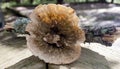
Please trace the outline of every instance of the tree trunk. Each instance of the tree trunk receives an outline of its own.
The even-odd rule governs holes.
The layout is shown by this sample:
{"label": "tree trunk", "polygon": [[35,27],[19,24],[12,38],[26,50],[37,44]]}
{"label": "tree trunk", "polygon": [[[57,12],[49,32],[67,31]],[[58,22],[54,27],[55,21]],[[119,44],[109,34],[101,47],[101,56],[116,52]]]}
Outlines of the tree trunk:
{"label": "tree trunk", "polygon": [[30,0],[31,5],[33,2],[33,0]]}
{"label": "tree trunk", "polygon": [[64,2],[64,0],[57,0],[57,4],[63,4]]}
{"label": "tree trunk", "polygon": [[114,0],[111,0],[111,3],[114,3]]}
{"label": "tree trunk", "polygon": [[16,0],[16,3],[19,4],[20,4],[21,0]]}
{"label": "tree trunk", "polygon": [[103,3],[107,3],[107,1],[105,0],[100,0],[97,2]]}
{"label": "tree trunk", "polygon": [[88,1],[90,0],[86,0],[86,3],[90,2]]}
{"label": "tree trunk", "polygon": [[[5,23],[4,19],[4,15],[3,15],[1,7],[0,6],[0,29],[0,31],[2,27],[3,28]],[[2,0],[0,1],[0,5],[1,6]]]}

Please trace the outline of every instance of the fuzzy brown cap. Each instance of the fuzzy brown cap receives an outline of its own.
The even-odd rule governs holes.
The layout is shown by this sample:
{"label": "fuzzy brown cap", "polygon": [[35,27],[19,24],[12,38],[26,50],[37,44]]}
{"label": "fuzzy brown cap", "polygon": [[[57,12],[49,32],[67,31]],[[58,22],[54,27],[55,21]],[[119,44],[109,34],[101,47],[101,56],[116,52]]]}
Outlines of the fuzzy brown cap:
{"label": "fuzzy brown cap", "polygon": [[30,17],[32,21],[32,22],[27,25],[26,31],[29,32],[30,35],[27,35],[27,44],[28,48],[32,51],[34,55],[39,57],[41,59],[48,63],[59,64],[67,64],[72,62],[79,58],[81,50],[80,44],[78,43],[84,42],[85,38],[84,33],[79,27],[78,25],[79,19],[76,15],[74,10],[72,8],[63,6],[61,5],[51,4],[47,4],[49,5],[41,5],[37,6],[31,14]]}

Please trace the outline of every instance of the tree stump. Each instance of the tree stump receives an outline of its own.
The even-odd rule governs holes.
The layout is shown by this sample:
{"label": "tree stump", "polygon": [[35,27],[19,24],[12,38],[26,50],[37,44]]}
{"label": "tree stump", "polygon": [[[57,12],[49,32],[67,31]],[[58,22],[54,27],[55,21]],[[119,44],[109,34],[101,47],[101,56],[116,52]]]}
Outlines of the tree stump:
{"label": "tree stump", "polygon": [[[97,53],[86,48],[82,48],[82,54],[80,58],[76,61],[70,64],[60,65],[48,64],[48,69],[93,69],[93,68],[96,69],[110,69],[110,68],[107,61],[105,57]],[[14,65],[11,66],[5,69],[47,69],[46,67],[46,63],[42,61],[36,57],[32,56],[31,56],[27,58],[26,58],[19,62]]]}

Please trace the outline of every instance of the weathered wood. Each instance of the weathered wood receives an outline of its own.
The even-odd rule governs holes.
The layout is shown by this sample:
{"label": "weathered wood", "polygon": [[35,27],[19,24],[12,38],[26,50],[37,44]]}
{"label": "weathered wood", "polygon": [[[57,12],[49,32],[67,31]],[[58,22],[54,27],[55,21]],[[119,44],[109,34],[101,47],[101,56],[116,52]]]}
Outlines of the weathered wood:
{"label": "weathered wood", "polygon": [[49,69],[110,69],[109,65],[108,64],[107,59],[103,56],[97,53],[86,48],[82,48],[82,53],[80,58],[76,61],[70,64],[64,65],[55,65],[51,64],[49,65]]}
{"label": "weathered wood", "polygon": [[18,11],[12,8],[6,8],[6,10],[13,14],[13,15],[21,17],[26,17],[26,16],[22,14]]}
{"label": "weathered wood", "polygon": [[32,9],[28,9],[24,7],[15,7],[13,8],[6,8],[8,11],[16,16],[21,17],[28,17],[29,15],[32,11]]}
{"label": "weathered wood", "polygon": [[0,55],[0,69],[3,69],[15,64],[16,63],[32,55],[30,51],[26,48],[26,42],[24,37],[15,37],[17,36],[13,33],[5,32],[6,31],[2,32],[1,30],[0,35],[0,52],[1,50]]}
{"label": "weathered wood", "polygon": [[[76,61],[70,64],[64,65],[58,65],[50,64],[48,65],[49,69],[120,69],[120,49],[118,45],[117,48],[111,47],[106,47],[100,44],[92,43],[90,44],[82,44],[83,48],[82,49],[82,53],[80,58]],[[38,58],[33,57],[31,59],[31,55],[33,55],[27,50],[29,49],[24,48],[24,45],[26,44],[18,44],[25,41],[18,40],[20,39],[18,38],[14,40],[13,39],[9,40],[7,39],[10,38],[5,36],[3,37],[1,36],[0,40],[2,39],[2,41],[0,41],[0,42],[0,69],[8,68],[6,69],[15,69],[13,68],[20,69],[31,69],[29,68],[36,69],[40,69],[39,65],[40,66],[43,65],[44,67],[44,62],[42,61],[39,62],[41,63],[36,62],[36,61]],[[30,62],[32,62],[36,64],[29,65]],[[118,36],[120,36],[117,32],[116,34]],[[36,60],[34,61],[33,61],[33,58]],[[41,68],[44,69],[44,68],[45,67]],[[118,32],[120,32],[119,30]],[[5,40],[7,41],[4,41]],[[21,65],[23,66],[20,66]]]}
{"label": "weathered wood", "polygon": [[10,67],[6,68],[7,69],[46,69],[45,64],[44,62],[40,60],[36,57],[35,56],[31,56],[22,60],[16,64]]}
{"label": "weathered wood", "polygon": [[[119,51],[114,49],[108,48],[102,45],[98,44],[92,44],[88,45],[86,44],[84,45],[83,43],[82,53],[80,58],[76,61],[70,64],[64,65],[58,65],[50,64],[48,65],[49,69],[119,69],[120,61],[118,60],[120,60],[119,56],[120,57]],[[40,64],[37,62],[32,60],[34,59],[30,57],[28,58],[23,60],[17,63],[16,64],[9,67],[6,69],[24,69],[22,68],[27,69],[29,69],[35,67],[37,67],[33,69],[44,69],[44,63]],[[33,61],[34,64],[31,65],[26,63],[27,62],[29,63],[30,62]],[[43,68],[38,68],[39,66],[43,66]],[[36,61],[38,58],[33,57],[35,58]],[[28,60],[29,58],[29,62]],[[96,45],[98,46],[95,46]]]}
{"label": "weathered wood", "polygon": [[[25,39],[21,38],[10,37],[14,34],[5,33],[8,35],[5,35],[0,33],[1,40],[0,41],[0,69],[5,69],[3,68],[10,69],[45,69],[45,67],[46,67],[44,62],[37,58],[36,57],[32,56],[31,52],[26,48]],[[64,65],[59,65],[49,64],[48,67],[50,69],[119,69],[120,63],[120,53],[119,48],[110,47],[106,47],[102,45],[93,43],[94,44],[80,44],[83,46],[82,49],[82,53],[80,58],[76,61],[70,64]]]}
{"label": "weathered wood", "polygon": [[[110,68],[107,61],[105,57],[95,52],[85,48],[82,48],[82,54],[80,58],[76,61],[70,64],[64,65],[57,65],[49,64],[48,67],[50,69],[94,69],[92,68],[99,69],[97,68],[102,69],[110,69]],[[7,68],[8,69],[23,69],[21,68],[28,69],[32,69],[33,67],[37,67],[33,69],[37,69],[45,69],[44,68],[45,63],[40,64],[42,63],[41,62],[37,61],[36,60],[39,59],[34,57],[35,60],[33,61],[33,58],[31,57],[28,58],[23,60],[12,66]],[[42,67],[40,68],[38,67],[40,66],[44,66],[43,67],[43,68]],[[38,63],[39,62],[39,65],[37,65]],[[32,64],[29,64],[30,63]]]}

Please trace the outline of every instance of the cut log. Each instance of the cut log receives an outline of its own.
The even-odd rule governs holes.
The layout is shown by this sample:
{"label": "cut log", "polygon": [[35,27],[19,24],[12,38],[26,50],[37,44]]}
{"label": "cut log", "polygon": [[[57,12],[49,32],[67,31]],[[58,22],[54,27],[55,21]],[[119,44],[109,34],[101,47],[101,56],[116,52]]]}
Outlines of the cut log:
{"label": "cut log", "polygon": [[[104,46],[99,44],[93,43],[89,45],[87,44],[80,44],[83,46],[82,49],[81,57],[77,60],[74,62],[70,64],[64,65],[58,65],[48,64],[48,68],[51,69],[119,69],[120,63],[120,56],[119,52],[120,54],[119,48],[109,47]],[[13,35],[11,34],[5,33],[8,35],[4,35],[0,33],[0,36],[2,40],[0,40],[0,69],[6,69],[4,68],[9,69],[46,69],[45,66],[46,68],[46,63],[45,63],[36,57],[32,56],[32,55],[28,49],[26,48],[25,43],[25,39],[12,37],[10,38],[9,36]],[[49,60],[49,57],[48,58]]]}
{"label": "cut log", "polygon": [[45,68],[45,63],[43,61],[39,60],[40,59],[34,56],[31,56],[22,60],[16,64],[10,67],[9,67],[5,69],[45,69],[46,67]]}
{"label": "cut log", "polygon": [[[82,48],[82,54],[80,58],[76,61],[70,64],[64,65],[58,65],[48,64],[48,69],[94,69],[92,68],[99,69],[110,69],[110,68],[107,61],[105,57],[95,52],[85,48]],[[46,64],[41,62],[40,60],[40,63],[38,59],[38,58],[33,57],[29,57],[29,58],[23,60],[19,62],[14,65],[11,66],[5,69],[24,69],[22,68],[27,69],[44,69],[44,65]],[[34,62],[33,60],[34,58]],[[38,61],[36,61],[37,59]],[[49,60],[49,57],[48,58]],[[30,63],[32,64],[29,64]],[[35,67],[37,68],[34,68]]]}
{"label": "cut log", "polygon": [[32,12],[32,8],[30,9],[24,7],[20,7],[8,8],[9,7],[5,8],[11,13],[15,15],[15,16],[22,17],[28,17],[31,12]]}

